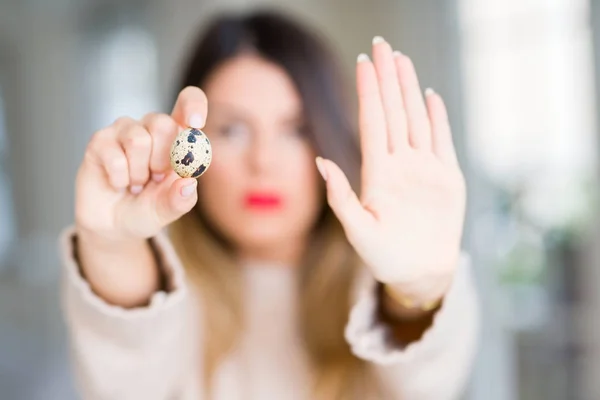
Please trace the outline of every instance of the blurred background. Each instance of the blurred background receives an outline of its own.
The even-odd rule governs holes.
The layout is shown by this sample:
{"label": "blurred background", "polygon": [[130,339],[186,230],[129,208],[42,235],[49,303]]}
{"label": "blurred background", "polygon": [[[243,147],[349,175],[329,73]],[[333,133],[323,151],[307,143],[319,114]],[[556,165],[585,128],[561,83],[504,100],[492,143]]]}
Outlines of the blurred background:
{"label": "blurred background", "polygon": [[73,180],[85,146],[92,133],[122,115],[140,117],[148,111],[168,111],[177,68],[192,34],[217,11],[228,10],[244,11],[260,6],[272,6],[301,18],[328,36],[346,67],[350,85],[356,54],[369,50],[372,36],[380,34],[415,61],[423,87],[431,86],[443,95],[449,106],[456,144],[469,185],[469,206],[464,246],[473,257],[482,304],[483,326],[480,348],[466,400],[509,400],[600,399],[600,225],[596,217],[599,185],[598,77],[600,73],[600,0],[335,0],[271,0],[0,0],[0,400],[77,400],[69,370],[65,331],[59,308],[59,262],[56,249],[57,234],[73,220]]}

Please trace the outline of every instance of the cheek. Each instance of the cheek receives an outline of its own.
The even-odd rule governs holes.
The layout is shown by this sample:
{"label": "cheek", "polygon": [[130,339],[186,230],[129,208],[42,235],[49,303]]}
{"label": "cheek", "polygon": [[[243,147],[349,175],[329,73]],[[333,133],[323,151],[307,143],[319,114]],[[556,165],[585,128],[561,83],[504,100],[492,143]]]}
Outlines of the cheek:
{"label": "cheek", "polygon": [[229,157],[226,153],[219,152],[217,146],[216,152],[219,156],[215,158],[213,152],[213,160],[209,169],[199,180],[199,192],[198,205],[206,215],[219,227],[224,224],[228,224],[230,220],[235,221],[236,217],[233,212],[238,208],[234,203],[239,198],[242,188],[243,178],[238,171],[240,171],[239,159],[233,157]]}

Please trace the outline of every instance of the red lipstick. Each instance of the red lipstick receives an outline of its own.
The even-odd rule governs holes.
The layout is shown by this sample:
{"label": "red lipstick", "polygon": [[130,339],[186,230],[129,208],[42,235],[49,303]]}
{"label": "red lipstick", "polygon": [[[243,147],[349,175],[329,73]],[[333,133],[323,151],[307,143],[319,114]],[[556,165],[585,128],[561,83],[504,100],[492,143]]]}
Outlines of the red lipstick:
{"label": "red lipstick", "polygon": [[280,208],[282,204],[282,200],[280,196],[276,194],[272,193],[258,192],[251,192],[246,195],[244,203],[247,208],[253,209],[268,210],[272,210]]}

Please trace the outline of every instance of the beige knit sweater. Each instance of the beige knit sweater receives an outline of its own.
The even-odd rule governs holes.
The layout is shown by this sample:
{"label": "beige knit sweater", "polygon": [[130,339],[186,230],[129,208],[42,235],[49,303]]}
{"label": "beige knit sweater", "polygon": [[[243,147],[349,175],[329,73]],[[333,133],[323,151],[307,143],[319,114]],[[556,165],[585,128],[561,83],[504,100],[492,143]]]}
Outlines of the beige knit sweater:
{"label": "beige knit sweater", "polygon": [[[159,236],[153,240],[164,261],[167,275],[174,291],[155,293],[148,308],[125,309],[107,304],[92,292],[88,284],[81,276],[73,254],[73,230],[69,229],[61,236],[61,247],[64,263],[64,307],[70,335],[70,343],[79,390],[84,400],[198,400],[203,398],[201,389],[202,363],[201,350],[202,334],[211,327],[202,326],[200,298],[187,283],[182,266],[166,236]],[[478,309],[468,259],[463,257],[451,288],[433,323],[420,340],[402,348],[392,345],[386,338],[389,332],[386,326],[376,318],[376,299],[373,279],[366,275],[356,285],[354,305],[349,316],[345,336],[355,355],[369,361],[391,398],[409,400],[448,400],[458,398],[464,389],[475,350],[478,325]],[[214,382],[215,400],[260,399],[309,399],[310,378],[294,312],[297,297],[294,269],[271,265],[249,265],[244,268],[247,288],[245,305],[248,325],[238,346],[218,368]]]}

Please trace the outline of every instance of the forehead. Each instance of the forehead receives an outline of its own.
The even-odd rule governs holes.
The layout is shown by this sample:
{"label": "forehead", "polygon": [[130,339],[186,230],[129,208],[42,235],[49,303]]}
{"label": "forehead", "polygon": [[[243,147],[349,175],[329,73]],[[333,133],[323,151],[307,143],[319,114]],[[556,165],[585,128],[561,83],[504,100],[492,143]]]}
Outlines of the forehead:
{"label": "forehead", "polygon": [[238,56],[226,62],[211,75],[204,88],[209,101],[209,113],[212,108],[228,106],[247,113],[269,113],[273,116],[282,114],[288,116],[300,113],[302,109],[301,99],[291,79],[283,68],[256,55],[249,54]]}

